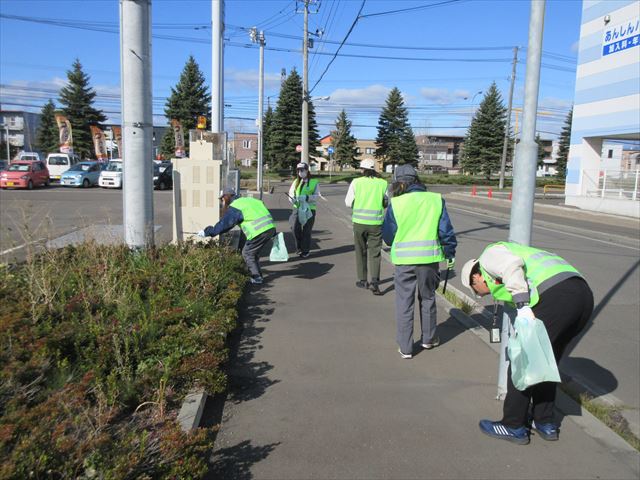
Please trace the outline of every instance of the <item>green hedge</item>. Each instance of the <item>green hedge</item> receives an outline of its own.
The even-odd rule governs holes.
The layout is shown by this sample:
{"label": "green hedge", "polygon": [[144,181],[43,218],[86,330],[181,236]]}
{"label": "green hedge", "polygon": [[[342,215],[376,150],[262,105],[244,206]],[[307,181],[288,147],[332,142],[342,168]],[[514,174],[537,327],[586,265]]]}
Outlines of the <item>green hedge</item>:
{"label": "green hedge", "polygon": [[211,431],[203,429],[189,435],[182,433],[175,420],[184,395],[193,388],[203,388],[211,394],[225,390],[226,378],[221,367],[227,356],[225,335],[236,326],[237,305],[246,281],[242,260],[236,253],[221,247],[188,244],[134,252],[123,246],[84,245],[46,252],[17,267],[0,266],[0,478],[198,478],[207,470],[203,453],[211,449]]}

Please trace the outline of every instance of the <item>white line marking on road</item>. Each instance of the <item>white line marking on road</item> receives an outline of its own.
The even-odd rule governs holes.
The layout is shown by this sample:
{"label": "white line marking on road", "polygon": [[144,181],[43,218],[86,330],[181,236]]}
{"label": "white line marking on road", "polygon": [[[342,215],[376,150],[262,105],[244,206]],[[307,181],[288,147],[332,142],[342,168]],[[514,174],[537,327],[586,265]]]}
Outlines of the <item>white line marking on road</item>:
{"label": "white line marking on road", "polygon": [[24,248],[29,245],[40,242],[46,239],[42,238],[40,239],[34,240],[18,246],[0,252],[0,255],[4,255],[20,249]]}
{"label": "white line marking on road", "polygon": [[[572,233],[550,228],[537,225],[534,224],[533,227],[539,229],[570,236],[582,239],[586,238],[593,241],[610,245],[631,249],[636,251],[640,251],[640,248],[617,243],[610,240],[602,240],[594,238],[584,237],[586,236]],[[447,204],[447,210],[458,211],[478,216],[483,216],[489,218],[501,220],[509,220],[507,219],[471,210],[467,210],[463,208],[452,206]]]}

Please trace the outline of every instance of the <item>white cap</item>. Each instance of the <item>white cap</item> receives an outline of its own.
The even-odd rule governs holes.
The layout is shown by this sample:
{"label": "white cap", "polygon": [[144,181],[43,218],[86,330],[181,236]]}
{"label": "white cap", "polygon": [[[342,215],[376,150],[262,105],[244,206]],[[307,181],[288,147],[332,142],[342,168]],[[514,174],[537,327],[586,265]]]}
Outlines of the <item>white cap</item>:
{"label": "white cap", "polygon": [[365,159],[360,162],[360,168],[365,169],[375,170],[375,161],[372,159]]}
{"label": "white cap", "polygon": [[301,162],[297,164],[296,168],[297,170],[304,169],[308,170],[309,169],[309,165],[307,163]]}
{"label": "white cap", "polygon": [[464,286],[468,288],[474,293],[471,287],[470,277],[471,271],[476,263],[478,262],[478,259],[471,259],[465,263],[462,269],[461,274],[461,281]]}

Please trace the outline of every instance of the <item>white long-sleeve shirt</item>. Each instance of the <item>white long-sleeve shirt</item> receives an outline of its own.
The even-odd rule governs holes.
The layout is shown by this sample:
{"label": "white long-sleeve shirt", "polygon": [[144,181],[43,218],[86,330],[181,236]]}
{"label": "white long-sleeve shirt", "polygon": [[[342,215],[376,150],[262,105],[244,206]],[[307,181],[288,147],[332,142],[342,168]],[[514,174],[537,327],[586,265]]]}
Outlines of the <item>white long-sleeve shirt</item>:
{"label": "white long-sleeve shirt", "polygon": [[478,259],[483,270],[494,279],[499,280],[513,297],[514,302],[527,302],[530,300],[529,287],[526,279],[523,260],[519,256],[515,255],[506,247],[502,245],[493,245],[485,250]]}
{"label": "white long-sleeve shirt", "polygon": [[[316,204],[318,200],[321,195],[320,190],[320,185],[321,184],[317,183],[314,193],[310,196],[309,194],[308,203],[312,204]],[[296,197],[296,181],[292,182],[288,195],[290,203],[293,204]],[[304,180],[304,182],[308,182],[308,180]]]}

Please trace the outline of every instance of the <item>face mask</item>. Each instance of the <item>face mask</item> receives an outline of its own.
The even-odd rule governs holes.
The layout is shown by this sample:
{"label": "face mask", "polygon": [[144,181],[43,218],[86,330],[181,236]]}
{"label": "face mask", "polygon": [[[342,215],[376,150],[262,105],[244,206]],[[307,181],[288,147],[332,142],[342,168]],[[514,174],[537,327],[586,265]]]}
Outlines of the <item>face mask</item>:
{"label": "face mask", "polygon": [[308,173],[306,170],[303,170],[299,171],[299,174],[302,179],[308,178],[307,177]]}

